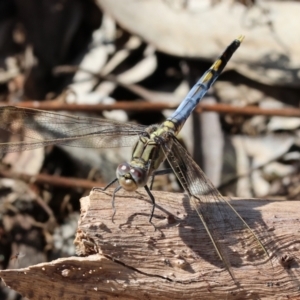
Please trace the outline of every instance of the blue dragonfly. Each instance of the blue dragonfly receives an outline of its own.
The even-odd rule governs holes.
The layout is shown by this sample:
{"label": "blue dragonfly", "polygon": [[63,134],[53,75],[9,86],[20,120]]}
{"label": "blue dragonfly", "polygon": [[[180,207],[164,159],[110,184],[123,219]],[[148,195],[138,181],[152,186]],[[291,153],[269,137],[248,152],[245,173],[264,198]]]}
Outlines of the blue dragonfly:
{"label": "blue dragonfly", "polygon": [[21,134],[27,137],[26,141],[0,144],[0,153],[14,152],[28,150],[55,144],[59,144],[76,147],[88,147],[103,148],[133,146],[132,157],[130,162],[121,163],[116,170],[116,178],[103,189],[105,189],[117,181],[119,186],[114,190],[112,202],[114,216],[116,211],[114,204],[116,193],[121,189],[132,192],[141,187],[145,189],[152,202],[152,208],[149,220],[151,224],[155,208],[155,199],[147,185],[149,178],[159,174],[157,170],[166,158],[178,180],[188,195],[192,206],[197,213],[208,235],[217,254],[233,279],[236,280],[232,267],[232,261],[227,252],[227,248],[238,243],[244,248],[249,245],[259,254],[259,262],[265,262],[269,259],[268,254],[263,244],[257,236],[234,208],[218,191],[176,137],[187,119],[208,90],[218,77],[233,54],[238,48],[243,40],[242,35],[231,43],[222,54],[204,74],[193,87],[177,109],[166,121],[158,125],[145,126],[102,119],[82,117],[32,109],[13,107],[9,106],[0,108],[0,128],[15,134]]}

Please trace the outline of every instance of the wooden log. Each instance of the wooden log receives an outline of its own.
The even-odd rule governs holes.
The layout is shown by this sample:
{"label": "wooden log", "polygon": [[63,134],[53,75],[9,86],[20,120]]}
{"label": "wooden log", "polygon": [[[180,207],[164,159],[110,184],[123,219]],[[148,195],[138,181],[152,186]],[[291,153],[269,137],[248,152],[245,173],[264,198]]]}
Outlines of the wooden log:
{"label": "wooden log", "polygon": [[119,192],[116,198],[116,214],[112,223],[111,190],[107,192],[91,192],[90,196],[81,199],[81,213],[75,243],[78,254],[84,257],[75,257],[65,258],[19,270],[0,270],[0,275],[6,284],[30,299],[200,299],[300,299],[299,247],[299,222],[300,201],[277,201],[257,199],[238,199],[230,200],[236,209],[261,238],[270,255],[270,261],[260,266],[255,266],[255,253],[246,254],[240,249],[228,249],[230,256],[239,257],[240,264],[232,269],[239,275],[240,286],[236,285],[216,254],[209,238],[204,229],[198,216],[191,207],[187,196],[179,193],[153,192],[157,204],[153,221],[157,228],[156,232],[148,221],[151,208],[151,204],[146,194],[142,190],[134,193]]}

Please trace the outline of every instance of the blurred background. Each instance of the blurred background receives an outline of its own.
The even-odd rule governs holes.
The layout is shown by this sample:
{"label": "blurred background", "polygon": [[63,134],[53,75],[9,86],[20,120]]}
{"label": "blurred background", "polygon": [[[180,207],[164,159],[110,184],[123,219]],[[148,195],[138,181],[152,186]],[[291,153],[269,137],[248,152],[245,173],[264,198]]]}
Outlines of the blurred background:
{"label": "blurred background", "polygon": [[[232,197],[252,197],[285,200],[300,200],[300,106],[299,98],[300,76],[300,1],[236,0],[51,0],[0,0],[0,105],[12,105],[61,111],[65,113],[111,119],[123,122],[134,122],[145,125],[162,122],[182,100],[195,82],[234,39],[243,33],[246,37],[218,80],[201,103],[200,107],[188,120],[178,137],[207,175],[224,195]],[[117,165],[131,158],[131,148],[113,149],[85,149],[57,146],[49,146],[44,149],[2,155],[0,166],[0,269],[19,268],[75,254],[73,242],[79,216],[79,198],[88,194],[93,186],[102,186],[114,179]],[[154,189],[182,192],[174,175],[156,177]],[[20,299],[19,295],[1,286],[0,299]],[[0,142],[17,141],[14,137],[0,131]],[[107,111],[103,104],[111,106]]]}

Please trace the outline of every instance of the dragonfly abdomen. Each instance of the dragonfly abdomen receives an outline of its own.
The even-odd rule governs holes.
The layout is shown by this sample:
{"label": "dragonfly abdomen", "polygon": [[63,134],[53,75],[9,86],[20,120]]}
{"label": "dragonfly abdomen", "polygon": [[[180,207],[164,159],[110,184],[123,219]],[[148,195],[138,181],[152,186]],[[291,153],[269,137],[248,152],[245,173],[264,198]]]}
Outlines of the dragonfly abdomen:
{"label": "dragonfly abdomen", "polygon": [[179,132],[187,119],[200,101],[204,96],[211,86],[215,81],[223,70],[235,51],[236,51],[245,37],[241,36],[234,40],[226,49],[223,53],[213,64],[198,81],[192,88],[186,97],[175,111],[172,116],[167,119],[167,120],[177,124]]}

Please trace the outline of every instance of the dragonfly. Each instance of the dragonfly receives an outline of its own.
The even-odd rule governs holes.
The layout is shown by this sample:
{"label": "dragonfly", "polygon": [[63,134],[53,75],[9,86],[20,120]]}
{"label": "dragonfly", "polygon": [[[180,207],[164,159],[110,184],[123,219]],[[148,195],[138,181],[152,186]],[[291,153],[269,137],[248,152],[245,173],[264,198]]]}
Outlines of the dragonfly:
{"label": "dragonfly", "polygon": [[232,278],[236,283],[236,279],[232,267],[232,261],[227,252],[227,247],[240,243],[243,248],[250,247],[260,254],[261,261],[268,260],[268,254],[263,244],[260,240],[231,204],[223,197],[179,141],[177,136],[187,119],[214,82],[219,76],[234,53],[238,49],[244,38],[240,36],[231,43],[222,54],[195,84],[174,113],[161,124],[148,126],[120,122],[98,118],[91,118],[17,107],[8,106],[0,108],[0,128],[27,138],[19,142],[0,143],[0,153],[14,152],[28,150],[55,144],[77,147],[84,147],[107,148],[133,146],[132,157],[130,162],[121,163],[116,169],[116,178],[107,185],[104,190],[117,181],[119,185],[114,190],[112,198],[113,217],[116,211],[114,203],[116,194],[121,188],[132,193],[143,186],[152,201],[152,208],[149,220],[151,224],[155,208],[155,199],[147,183],[150,177],[159,174],[158,168],[164,160],[168,161],[178,180],[188,195],[193,208],[197,213],[208,235],[217,254]]}

